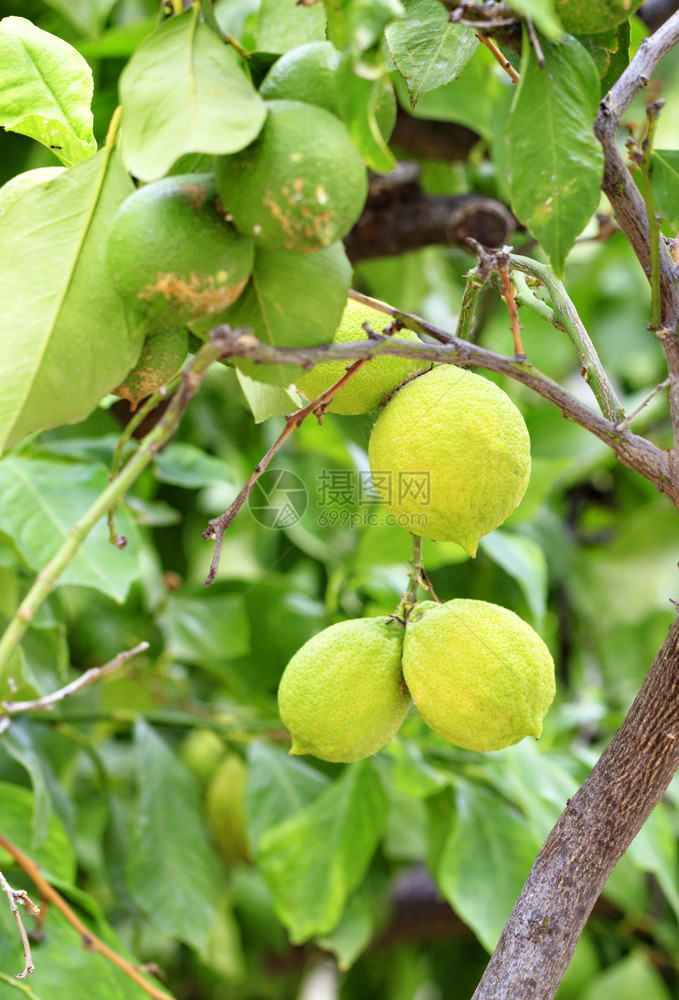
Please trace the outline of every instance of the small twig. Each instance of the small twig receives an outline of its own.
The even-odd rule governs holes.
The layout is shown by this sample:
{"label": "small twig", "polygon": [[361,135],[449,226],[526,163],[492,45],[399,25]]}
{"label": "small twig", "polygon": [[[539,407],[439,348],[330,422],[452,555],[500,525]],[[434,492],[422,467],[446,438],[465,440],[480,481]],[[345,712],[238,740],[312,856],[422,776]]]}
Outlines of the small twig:
{"label": "small twig", "polygon": [[415,604],[417,599],[417,590],[421,580],[423,571],[422,560],[422,537],[418,535],[413,535],[413,548],[410,563],[411,568],[409,572],[408,586],[403,596],[402,600],[411,605]]}
{"label": "small twig", "polygon": [[505,71],[515,84],[519,82],[520,78],[519,74],[508,59],[504,55],[492,38],[481,31],[477,31],[476,36],[482,44],[486,46],[499,64]]}
{"label": "small twig", "polygon": [[535,30],[533,22],[530,17],[526,17],[525,21],[527,28],[531,47],[533,48],[539,68],[544,69],[546,64],[544,55],[537,32]]}
{"label": "small twig", "polygon": [[669,387],[671,383],[671,379],[669,377],[657,385],[640,404],[636,407],[634,411],[616,426],[618,430],[623,430],[627,428],[635,417],[644,409],[645,409],[655,396],[665,389]]}
{"label": "small twig", "polygon": [[64,699],[104,676],[117,670],[128,660],[149,648],[149,643],[144,641],[132,649],[120,652],[111,660],[102,666],[89,669],[79,677],[67,685],[41,698],[30,701],[15,702],[11,701],[1,701],[0,705],[9,716],[25,712],[38,712],[51,710],[54,704]]}
{"label": "small twig", "polygon": [[25,965],[23,971],[16,975],[16,979],[23,979],[35,971],[29,940],[20,914],[17,905],[17,901],[27,907],[32,915],[38,915],[40,910],[30,899],[24,890],[14,890],[0,871],[0,887],[5,893],[8,899],[11,910],[18,927],[23,946]]}
{"label": "small twig", "polygon": [[99,953],[120,969],[130,978],[145,990],[147,994],[156,1000],[175,1000],[169,994],[145,980],[133,964],[121,956],[93,933],[88,928],[59,893],[43,876],[37,864],[17,847],[0,834],[0,845],[30,877],[42,898],[52,903],[63,915],[81,936],[83,945],[88,951]]}
{"label": "small twig", "polygon": [[485,282],[480,282],[476,274],[472,272],[467,277],[459,313],[455,336],[461,339],[468,340],[472,338],[474,328],[476,307],[479,295]]}
{"label": "small twig", "polygon": [[421,586],[429,592],[436,603],[444,603],[437,595],[434,590],[433,586],[423,565],[421,568],[421,577],[420,582]]}
{"label": "small twig", "polygon": [[521,326],[519,319],[514,293],[507,267],[505,263],[499,263],[498,268],[503,287],[503,291],[502,295],[506,303],[510,318],[515,352],[515,358],[518,360],[524,360],[526,356],[522,343],[520,334]]}
{"label": "small twig", "polygon": [[352,363],[342,377],[310,403],[287,417],[284,429],[257,465],[241,491],[229,507],[218,517],[210,520],[202,535],[205,540],[215,540],[215,548],[209,572],[204,585],[209,586],[214,582],[219,566],[223,541],[226,532],[275,455],[294,430],[298,428],[305,419],[314,412],[321,419],[335,394],[344,386],[369,359],[363,358]]}
{"label": "small twig", "polygon": [[153,458],[155,454],[173,435],[185,410],[200,387],[212,363],[220,357],[229,343],[230,328],[219,327],[185,368],[179,388],[158,423],[141,441],[138,449],[117,476],[84,513],[70,531],[54,556],[41,570],[13,616],[0,640],[0,668],[6,664],[23,637],[41,604],[58,584],[60,577],[94,527],[110,508],[118,503]]}

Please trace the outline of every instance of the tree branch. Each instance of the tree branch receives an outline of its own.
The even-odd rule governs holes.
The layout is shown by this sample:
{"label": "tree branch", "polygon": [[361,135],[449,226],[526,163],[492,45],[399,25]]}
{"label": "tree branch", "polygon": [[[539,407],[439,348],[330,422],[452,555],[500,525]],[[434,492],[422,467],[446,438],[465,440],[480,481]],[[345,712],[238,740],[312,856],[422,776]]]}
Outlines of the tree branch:
{"label": "tree branch", "polygon": [[551,1000],[563,977],[589,915],[609,875],[665,792],[679,765],[679,619],[676,619],[623,723],[590,774],[563,813],[539,853],[478,988],[472,1000]]}

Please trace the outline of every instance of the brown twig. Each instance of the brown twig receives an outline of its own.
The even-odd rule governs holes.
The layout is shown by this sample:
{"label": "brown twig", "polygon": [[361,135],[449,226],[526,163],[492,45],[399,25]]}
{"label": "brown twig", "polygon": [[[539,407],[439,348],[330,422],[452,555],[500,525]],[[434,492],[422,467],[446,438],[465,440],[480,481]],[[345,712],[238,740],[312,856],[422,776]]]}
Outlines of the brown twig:
{"label": "brown twig", "polygon": [[334,384],[306,406],[288,416],[283,431],[256,466],[243,488],[229,507],[218,517],[210,520],[202,535],[205,540],[215,540],[215,548],[209,572],[204,585],[209,586],[215,580],[219,565],[224,535],[275,455],[286,440],[312,412],[321,419],[335,394],[370,360],[366,357],[352,362],[344,375]]}
{"label": "brown twig", "polygon": [[54,704],[73,694],[102,677],[118,669],[128,660],[149,648],[149,642],[143,641],[132,649],[118,653],[114,658],[102,666],[89,669],[79,677],[70,683],[46,696],[35,700],[18,702],[8,701],[1,701],[0,705],[9,716],[25,712],[33,712],[48,711],[52,709]]}
{"label": "brown twig", "polygon": [[507,306],[510,318],[515,351],[515,358],[518,360],[525,360],[526,355],[521,340],[521,327],[513,288],[506,264],[501,263],[498,268],[503,288],[502,296]]}
{"label": "brown twig", "polygon": [[18,927],[22,942],[25,961],[24,970],[16,975],[16,979],[23,979],[35,971],[29,940],[16,902],[19,902],[27,907],[33,916],[39,914],[40,910],[30,899],[25,890],[14,890],[0,871],[0,887],[5,893],[8,899],[11,910]]}
{"label": "brown twig", "polygon": [[616,426],[620,429],[626,429],[638,414],[643,411],[656,396],[659,393],[670,386],[670,380],[669,377],[657,385],[635,409],[635,410]]}
{"label": "brown twig", "polygon": [[476,36],[483,45],[487,47],[500,66],[504,69],[507,74],[516,85],[519,81],[521,77],[508,59],[504,55],[492,38],[481,31],[477,31]]}
{"label": "brown twig", "polygon": [[90,931],[65,900],[50,884],[43,876],[37,864],[0,833],[0,845],[16,862],[33,881],[42,898],[52,903],[63,915],[81,936],[83,945],[89,951],[99,953],[122,971],[142,988],[155,1000],[175,1000],[172,996],[145,980],[134,965],[115,951],[103,941]]}
{"label": "brown twig", "polygon": [[546,64],[544,54],[539,39],[538,35],[534,27],[533,21],[530,17],[526,17],[525,21],[527,28],[531,47],[533,48],[539,68],[544,69]]}

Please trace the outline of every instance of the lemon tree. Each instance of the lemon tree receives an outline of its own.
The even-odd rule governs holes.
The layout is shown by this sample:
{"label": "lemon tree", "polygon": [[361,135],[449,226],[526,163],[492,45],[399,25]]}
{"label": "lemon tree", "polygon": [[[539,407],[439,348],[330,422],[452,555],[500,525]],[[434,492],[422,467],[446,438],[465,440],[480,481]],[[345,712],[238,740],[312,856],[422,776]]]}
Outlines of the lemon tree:
{"label": "lemon tree", "polygon": [[[0,992],[53,1000],[68,995],[114,1000],[415,997],[667,1000],[677,994],[677,804],[679,635],[677,621],[677,288],[679,17],[666,2],[552,0],[473,4],[447,0],[226,0],[186,3],[0,2],[0,834]],[[353,360],[365,362],[335,391]]]}

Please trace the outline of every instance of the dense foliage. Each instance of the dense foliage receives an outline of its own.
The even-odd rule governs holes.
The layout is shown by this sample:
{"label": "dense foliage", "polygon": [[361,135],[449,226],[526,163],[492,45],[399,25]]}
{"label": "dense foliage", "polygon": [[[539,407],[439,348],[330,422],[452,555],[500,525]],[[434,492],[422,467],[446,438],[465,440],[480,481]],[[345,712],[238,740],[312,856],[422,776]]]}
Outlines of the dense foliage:
{"label": "dense foliage", "polygon": [[[336,621],[392,613],[408,583],[412,537],[374,500],[366,452],[375,414],[308,418],[289,438],[225,535],[217,580],[204,588],[215,545],[202,537],[208,521],[229,506],[300,400],[291,384],[299,367],[212,365],[171,439],[131,481],[113,519],[127,546],[111,544],[106,508],[48,589],[16,650],[0,662],[0,698],[11,701],[0,737],[0,835],[26,853],[90,929],[132,963],[157,963],[162,988],[178,998],[292,998],[311,985],[343,1000],[471,997],[541,843],[623,717],[675,615],[679,536],[676,510],[651,482],[621,464],[607,445],[516,380],[490,373],[522,411],[531,437],[532,473],[526,497],[504,524],[481,540],[475,560],[454,543],[423,541],[423,563],[436,596],[491,601],[517,612],[543,636],[557,663],[557,694],[541,738],[485,755],[454,748],[411,713],[394,740],[374,757],[342,766],[291,755],[274,696],[285,664],[308,638]],[[519,221],[511,242],[561,277],[627,414],[668,375],[662,350],[652,334],[649,284],[600,192],[603,155],[592,128],[599,103],[645,37],[638,17],[600,34],[565,38],[551,4],[519,0],[508,7],[533,18],[540,46],[498,38],[521,79],[515,86],[469,25],[452,24],[440,0],[364,0],[298,4],[293,0],[230,0],[159,12],[153,0],[0,0],[0,182],[35,167],[65,165],[68,170],[0,205],[0,247],[4,276],[0,307],[0,620],[10,623],[38,573],[68,542],[70,531],[137,447],[134,437],[118,444],[132,414],[128,403],[110,394],[136,362],[147,327],[116,293],[102,252],[116,211],[138,183],[214,171],[215,159],[252,148],[267,114],[258,89],[281,55],[329,38],[339,52],[331,116],[351,139],[351,156],[381,175],[401,160],[417,161],[422,192],[440,200],[471,194],[510,206]],[[282,346],[308,347],[331,341],[350,287],[455,333],[474,256],[460,246],[426,245],[401,255],[346,255],[335,233],[327,250],[258,246],[251,283],[220,318]],[[558,994],[560,1000],[667,1000],[679,985],[679,788],[674,783],[610,878]],[[52,903],[32,949],[36,972],[22,981],[23,949],[12,911],[0,900],[0,997],[138,999],[143,989],[94,952]],[[527,359],[594,410],[598,401],[581,376],[578,352],[519,275],[521,334]],[[669,54],[651,83],[651,96],[665,98],[654,136],[653,196],[669,237],[679,216],[676,133],[679,86],[677,52]],[[473,132],[469,156],[442,156],[423,138],[420,152],[387,142],[375,119],[394,87],[402,118]],[[500,355],[515,355],[509,318],[497,273],[478,293],[472,338]],[[15,710],[17,702],[40,698],[144,641],[149,648],[45,712]],[[660,391],[637,415],[632,428],[665,449],[673,440],[666,393]],[[4,848],[0,868],[13,887],[41,895]],[[628,114],[628,130],[640,147],[648,124],[640,98]],[[189,324],[194,354],[215,322],[211,315]],[[153,429],[167,404],[162,399],[135,434]],[[228,93],[228,115],[210,94]]]}

